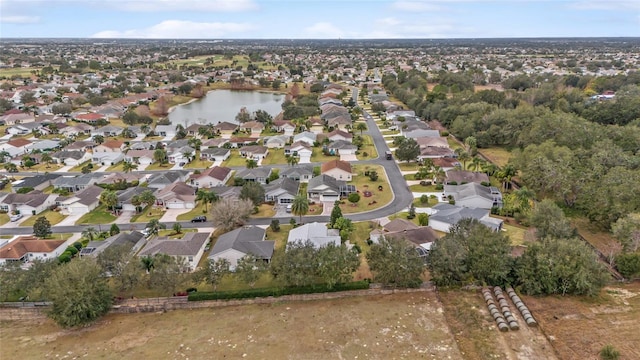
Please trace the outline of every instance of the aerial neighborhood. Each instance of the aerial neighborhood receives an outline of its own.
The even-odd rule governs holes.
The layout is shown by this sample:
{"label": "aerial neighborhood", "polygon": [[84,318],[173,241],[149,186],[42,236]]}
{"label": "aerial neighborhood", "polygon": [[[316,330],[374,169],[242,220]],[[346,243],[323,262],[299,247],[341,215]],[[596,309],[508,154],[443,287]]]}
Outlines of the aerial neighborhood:
{"label": "aerial neighborhood", "polygon": [[[274,41],[272,48],[248,43],[190,43],[191,52],[170,43],[141,41],[137,44],[84,42],[30,47],[13,41],[3,45],[0,61],[0,254],[0,277],[23,279],[5,288],[2,301],[53,304],[53,320],[66,328],[91,323],[98,317],[75,318],[55,307],[59,298],[35,286],[24,287],[31,274],[58,273],[102,287],[109,296],[89,299],[100,315],[139,305],[140,298],[162,299],[167,304],[366,289],[458,289],[472,286],[466,297],[479,300],[490,323],[502,332],[538,325],[535,312],[492,314],[493,300],[482,300],[479,288],[500,300],[513,286],[519,294],[595,296],[614,279],[621,281],[640,277],[639,211],[640,82],[638,53],[620,44],[604,52],[588,43],[504,46],[445,45],[386,46],[355,42],[352,48]],[[444,295],[445,311],[451,311],[451,296]]]}

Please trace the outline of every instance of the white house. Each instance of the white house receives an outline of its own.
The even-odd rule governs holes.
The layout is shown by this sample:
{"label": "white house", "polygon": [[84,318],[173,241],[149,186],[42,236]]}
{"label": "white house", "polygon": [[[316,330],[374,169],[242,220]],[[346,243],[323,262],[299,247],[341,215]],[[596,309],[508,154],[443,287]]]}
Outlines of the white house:
{"label": "white house", "polygon": [[337,246],[341,245],[341,238],[337,229],[328,229],[326,225],[320,223],[315,222],[306,224],[293,229],[289,232],[287,243],[300,242],[305,242],[309,241],[317,248],[323,247],[331,243],[335,244]]}
{"label": "white house", "polygon": [[500,219],[490,217],[490,211],[486,209],[471,208],[448,204],[449,203],[439,203],[431,208],[436,212],[429,216],[429,221],[428,225],[435,230],[448,233],[451,227],[463,219],[469,218],[477,220],[484,225],[495,231],[501,230],[502,228],[503,221]]}
{"label": "white house", "polygon": [[496,187],[486,186],[476,183],[469,183],[461,185],[444,185],[444,196],[447,197],[451,196],[455,200],[455,204],[461,206],[475,208],[489,209],[502,206],[502,194]]}
{"label": "white house", "polygon": [[165,254],[177,258],[183,258],[189,271],[194,271],[197,267],[202,256],[210,235],[210,233],[202,232],[189,232],[181,239],[169,239],[165,237],[152,239],[138,254],[139,257],[152,256],[159,254]]}
{"label": "white house", "polygon": [[317,138],[317,134],[312,132],[306,131],[295,135],[293,139],[293,142],[303,142],[310,146],[313,146]]}
{"label": "white house", "polygon": [[114,165],[124,160],[124,153],[118,152],[103,152],[99,153],[93,153],[92,162],[104,166],[109,166]]}
{"label": "white house", "polygon": [[34,236],[21,236],[16,239],[5,244],[0,249],[0,265],[10,262],[20,262],[24,263],[39,260],[54,260],[66,250],[67,244],[67,240],[43,240],[39,239]]}
{"label": "white house", "polygon": [[191,174],[190,179],[191,184],[197,187],[208,188],[218,186],[222,186],[226,184],[231,177],[233,172],[232,169],[225,167],[216,166],[204,170],[199,174]]}
{"label": "white house", "polygon": [[83,215],[92,211],[98,207],[100,194],[105,190],[95,185],[91,185],[80,192],[75,193],[71,196],[65,199],[59,201],[59,206],[63,215]]}
{"label": "white house", "polygon": [[265,230],[255,226],[246,226],[234,230],[221,235],[219,237],[212,249],[209,258],[212,262],[221,259],[225,259],[229,261],[231,270],[235,270],[237,264],[240,259],[249,254],[268,263],[271,259],[275,245],[275,241],[269,241],[265,240]]}
{"label": "white house", "polygon": [[155,133],[159,136],[161,136],[168,139],[174,138],[176,135],[175,125],[157,125],[154,130]]}

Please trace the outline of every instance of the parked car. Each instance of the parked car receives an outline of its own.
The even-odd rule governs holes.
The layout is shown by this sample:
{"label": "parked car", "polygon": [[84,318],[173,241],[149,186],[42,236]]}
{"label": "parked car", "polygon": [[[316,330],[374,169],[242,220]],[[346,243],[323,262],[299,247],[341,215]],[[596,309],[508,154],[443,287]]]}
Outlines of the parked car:
{"label": "parked car", "polygon": [[17,221],[23,217],[23,215],[21,214],[14,214],[16,215],[11,215],[10,217],[10,221],[13,222]]}
{"label": "parked car", "polygon": [[191,220],[192,223],[197,222],[206,222],[207,220],[206,216],[197,216],[192,219]]}
{"label": "parked car", "polygon": [[286,209],[286,213],[291,213],[292,211],[292,205],[290,204],[288,205],[287,205]]}

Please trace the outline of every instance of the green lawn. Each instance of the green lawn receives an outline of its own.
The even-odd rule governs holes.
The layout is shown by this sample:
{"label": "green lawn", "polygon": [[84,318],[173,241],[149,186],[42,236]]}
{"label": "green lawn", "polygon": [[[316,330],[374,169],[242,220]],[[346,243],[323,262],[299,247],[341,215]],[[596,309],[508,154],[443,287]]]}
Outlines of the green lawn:
{"label": "green lawn", "polygon": [[251,217],[260,218],[270,218],[274,216],[275,216],[275,212],[274,207],[273,205],[266,204],[262,204],[258,207],[258,211],[257,213],[252,215]]}
{"label": "green lawn", "polygon": [[512,155],[509,151],[503,148],[497,147],[491,147],[493,148],[479,149],[478,148],[478,152],[484,156],[496,165],[502,167],[506,165],[510,159]]}
{"label": "green lawn", "polygon": [[449,145],[449,147],[453,150],[457,149],[462,147],[461,144],[451,137],[447,137],[447,141]]}
{"label": "green lawn", "polygon": [[159,219],[163,216],[165,212],[165,208],[159,208],[152,205],[147,207],[139,214],[135,215],[131,218],[130,222],[136,222],[147,223],[153,219]]}
{"label": "green lawn", "polygon": [[385,131],[381,131],[381,132],[383,136],[386,135],[396,135],[400,134],[400,132],[396,130],[383,130]]}
{"label": "green lawn", "polygon": [[124,164],[124,162],[122,161],[118,163],[107,168],[107,171],[111,171],[124,172],[123,166]]}
{"label": "green lawn", "polygon": [[151,164],[144,170],[170,170],[173,166],[173,164],[161,164],[157,162],[155,162]]}
{"label": "green lawn", "polygon": [[[356,165],[351,168],[354,174],[353,179],[349,184],[355,185],[361,196],[360,200],[354,207],[348,200],[344,199],[344,204],[341,204],[340,207],[343,213],[353,213],[371,210],[379,208],[389,203],[392,199],[393,195],[386,174],[381,166],[377,165]],[[377,171],[379,177],[377,181],[373,182],[369,177],[364,175],[364,170],[373,170]],[[372,197],[364,197],[363,193],[366,189],[372,193]],[[379,191],[377,186],[382,186],[383,190]],[[375,201],[375,204],[371,203]]]}
{"label": "green lawn", "polygon": [[266,232],[266,240],[275,240],[275,247],[274,251],[284,251],[287,241],[289,232],[291,229],[291,225],[287,224],[280,224],[280,231],[275,232],[269,227],[267,227]]}
{"label": "green lawn", "polygon": [[[357,156],[358,160],[364,160],[376,158],[378,157],[378,154],[372,139],[369,135],[364,135],[363,138],[363,145],[359,150],[359,155]],[[364,155],[365,151],[368,155],[366,158]]]}
{"label": "green lawn", "polygon": [[111,214],[111,212],[107,210],[104,206],[100,206],[89,213],[84,215],[76,221],[76,225],[89,224],[107,224],[113,222],[117,217]]}
{"label": "green lawn", "polygon": [[509,236],[511,243],[511,245],[522,245],[524,244],[524,240],[525,234],[528,230],[525,228],[520,227],[511,225],[504,223],[503,225],[503,229],[507,231],[504,232]]}
{"label": "green lawn", "polygon": [[398,163],[398,165],[401,171],[416,171],[419,169],[419,165],[415,162],[408,162],[410,163],[404,162],[400,162],[402,163]]}
{"label": "green lawn", "polygon": [[196,159],[195,159],[188,163],[183,167],[186,169],[206,169],[210,168],[213,164],[213,162],[208,160],[200,159],[199,154],[198,152],[197,155]]}
{"label": "green lawn", "polygon": [[19,224],[19,226],[33,226],[37,218],[45,216],[44,217],[53,225],[57,224],[67,217],[59,212],[47,210],[37,215],[34,215]]}
{"label": "green lawn", "polygon": [[413,203],[416,208],[420,207],[422,208],[431,207],[438,204],[439,202],[437,197],[433,198],[434,197],[429,197],[429,199],[427,203],[422,203],[420,199],[421,198],[416,198],[413,202]]}
{"label": "green lawn", "polygon": [[230,155],[229,158],[222,163],[222,166],[227,167],[238,167],[246,166],[246,163],[247,159],[243,157],[239,154],[238,150],[232,150]]}
{"label": "green lawn", "polygon": [[284,149],[271,149],[270,148],[268,156],[262,160],[262,164],[264,165],[279,164],[287,164],[287,159],[284,153]]}
{"label": "green lawn", "polygon": [[[178,221],[187,221],[192,219],[197,216],[205,215],[206,217],[207,213],[203,210],[205,210],[205,207],[202,201],[198,201],[195,208],[188,212],[183,214],[178,215],[177,218]],[[210,209],[212,204],[208,204],[208,209]]]}
{"label": "green lawn", "polygon": [[0,69],[0,77],[4,76],[5,77],[10,78],[15,75],[30,77],[32,73],[32,71],[38,71],[42,68],[36,67],[29,67],[25,68],[20,67],[16,68],[4,68]]}
{"label": "green lawn", "polygon": [[58,170],[64,166],[60,164],[54,164],[40,163],[40,164],[33,166],[28,170],[30,171],[51,172]]}
{"label": "green lawn", "polygon": [[313,152],[311,158],[311,162],[327,162],[332,160],[339,159],[339,157],[337,156],[330,156],[324,155],[321,148],[313,148]]}
{"label": "green lawn", "polygon": [[[82,168],[87,165],[91,163],[91,161],[87,161],[85,162],[80,164],[70,169],[68,172],[81,172]],[[98,169],[100,167],[94,164],[93,168],[90,170],[94,171]]]}
{"label": "green lawn", "polygon": [[431,185],[425,186],[418,184],[414,185],[409,186],[409,189],[413,192],[443,192],[443,190],[438,190],[436,189],[436,185]]}
{"label": "green lawn", "polygon": [[0,213],[0,225],[3,225],[9,222],[10,220],[10,218],[8,214],[6,213]]}
{"label": "green lawn", "polygon": [[400,212],[389,216],[389,220],[392,220],[397,218],[407,220],[412,222],[416,225],[419,225],[417,214],[416,213],[416,217],[412,219],[407,219],[408,213],[408,212],[404,211],[406,212]]}
{"label": "green lawn", "polygon": [[184,237],[186,233],[193,232],[197,232],[197,229],[182,229],[180,233],[178,234],[172,229],[166,229],[162,230],[158,230],[158,236],[167,236],[172,239],[180,239]]}

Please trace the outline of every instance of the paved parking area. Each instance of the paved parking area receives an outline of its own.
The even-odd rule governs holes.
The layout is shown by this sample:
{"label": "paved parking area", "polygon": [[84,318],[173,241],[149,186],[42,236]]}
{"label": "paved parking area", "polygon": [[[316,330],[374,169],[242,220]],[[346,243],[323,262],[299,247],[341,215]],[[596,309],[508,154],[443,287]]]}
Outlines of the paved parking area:
{"label": "paved parking area", "polygon": [[177,216],[188,212],[192,210],[190,209],[167,209],[165,213],[160,220],[160,222],[173,222],[177,221]]}

